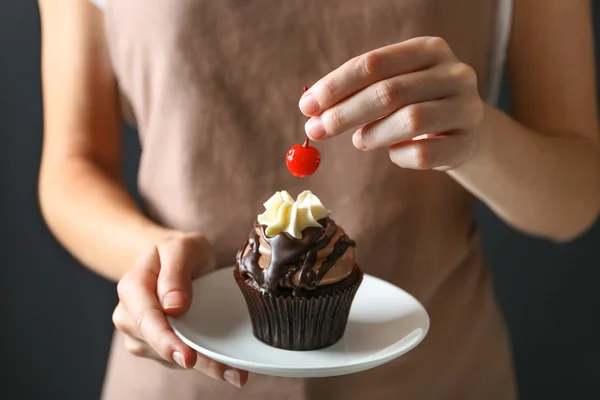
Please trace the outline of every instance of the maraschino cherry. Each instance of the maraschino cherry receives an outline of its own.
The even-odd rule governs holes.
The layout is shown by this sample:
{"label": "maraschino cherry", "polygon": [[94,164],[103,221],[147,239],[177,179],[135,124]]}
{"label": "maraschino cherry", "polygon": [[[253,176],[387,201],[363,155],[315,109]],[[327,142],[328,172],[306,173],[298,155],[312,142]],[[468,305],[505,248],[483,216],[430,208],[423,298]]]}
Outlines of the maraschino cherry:
{"label": "maraschino cherry", "polygon": [[[320,152],[314,147],[309,145],[309,139],[307,135],[304,142],[305,143],[293,145],[288,151],[286,157],[286,165],[291,174],[297,177],[302,178],[312,175],[317,169],[320,163]],[[304,93],[308,90],[308,86],[304,86],[302,92]]]}

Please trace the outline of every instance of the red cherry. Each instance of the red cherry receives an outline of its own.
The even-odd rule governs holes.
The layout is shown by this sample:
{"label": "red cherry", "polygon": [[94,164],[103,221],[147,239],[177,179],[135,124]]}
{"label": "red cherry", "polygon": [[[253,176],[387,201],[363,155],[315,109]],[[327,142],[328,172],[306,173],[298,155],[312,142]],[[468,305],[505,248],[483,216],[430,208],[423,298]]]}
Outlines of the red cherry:
{"label": "red cherry", "polygon": [[296,144],[289,149],[286,156],[286,165],[291,174],[297,177],[302,178],[312,175],[317,169],[320,163],[320,152],[314,147],[308,145],[307,141],[304,145]]}
{"label": "red cherry", "polygon": [[[302,178],[312,175],[317,169],[320,163],[320,152],[314,147],[309,145],[309,139],[307,136],[303,145],[297,144],[291,147],[288,151],[286,157],[286,165],[291,174],[297,177]],[[308,90],[308,86],[304,86],[301,93],[304,93]]]}

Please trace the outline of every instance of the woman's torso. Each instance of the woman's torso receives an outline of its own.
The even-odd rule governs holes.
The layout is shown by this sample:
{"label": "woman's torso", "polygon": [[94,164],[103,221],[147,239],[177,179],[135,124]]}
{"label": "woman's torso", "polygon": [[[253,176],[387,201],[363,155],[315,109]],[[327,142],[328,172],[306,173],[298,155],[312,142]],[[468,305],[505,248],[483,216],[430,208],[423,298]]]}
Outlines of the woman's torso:
{"label": "woman's torso", "polygon": [[120,88],[139,129],[142,149],[138,186],[149,214],[159,222],[172,227],[201,232],[212,240],[221,266],[233,265],[235,253],[246,237],[263,202],[276,190],[286,189],[294,195],[305,189],[313,190],[333,212],[333,216],[357,242],[357,259],[366,272],[393,282],[415,295],[427,307],[433,322],[427,340],[408,355],[385,366],[352,376],[308,381],[252,376],[248,386],[240,392],[193,372],[175,371],[125,354],[116,337],[105,389],[106,398],[170,398],[176,391],[183,391],[179,398],[348,398],[362,398],[366,393],[381,398],[485,398],[512,399],[513,379],[507,338],[493,295],[473,218],[474,199],[443,172],[408,171],[392,165],[386,151],[360,152],[354,149],[347,134],[319,145],[323,161],[315,176],[301,180],[290,176],[283,158],[290,145],[303,141],[303,118],[297,107],[301,86],[311,84],[347,60],[369,50],[417,36],[441,36],[447,40],[459,58],[476,69],[483,96],[495,77],[490,71],[496,42],[495,30],[498,4],[493,0],[357,0],[221,1],[197,0],[111,0],[105,11],[108,42]]}

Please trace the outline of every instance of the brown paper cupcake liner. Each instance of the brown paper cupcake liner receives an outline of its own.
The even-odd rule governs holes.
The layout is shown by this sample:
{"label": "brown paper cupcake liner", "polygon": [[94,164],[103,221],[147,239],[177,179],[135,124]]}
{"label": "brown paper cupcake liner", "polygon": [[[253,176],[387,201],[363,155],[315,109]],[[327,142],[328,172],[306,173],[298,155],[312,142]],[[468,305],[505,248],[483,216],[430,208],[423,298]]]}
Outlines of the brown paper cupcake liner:
{"label": "brown paper cupcake liner", "polygon": [[247,304],[255,337],[264,343],[277,348],[289,350],[315,350],[330,346],[340,340],[345,331],[352,301],[362,281],[363,275],[361,271],[355,283],[348,287],[339,291],[316,297],[307,298],[290,296],[280,296],[276,297],[269,294],[263,294],[258,290],[248,285],[236,268],[234,272],[235,279],[243,294]]}

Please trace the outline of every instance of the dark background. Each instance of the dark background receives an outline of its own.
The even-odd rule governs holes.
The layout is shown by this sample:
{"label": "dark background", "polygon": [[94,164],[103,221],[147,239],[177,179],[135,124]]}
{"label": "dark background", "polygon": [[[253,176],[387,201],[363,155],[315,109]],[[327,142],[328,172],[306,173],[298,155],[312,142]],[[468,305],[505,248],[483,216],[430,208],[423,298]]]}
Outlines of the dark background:
{"label": "dark background", "polygon": [[[2,263],[0,267],[0,340],[3,359],[0,376],[0,399],[94,399],[99,397],[112,330],[111,314],[116,301],[115,287],[79,265],[59,246],[45,227],[38,208],[36,188],[42,137],[42,124],[40,82],[40,29],[36,2],[32,0],[3,0],[0,5],[0,252]],[[521,397],[525,399],[600,399],[600,328],[596,322],[600,303],[600,224],[575,242],[560,246],[522,236],[502,223],[481,205],[478,210],[484,233],[485,244],[493,270],[498,296],[511,330]],[[127,180],[134,191],[139,147],[134,132],[125,134]],[[600,23],[600,10],[596,7],[595,24]]]}

